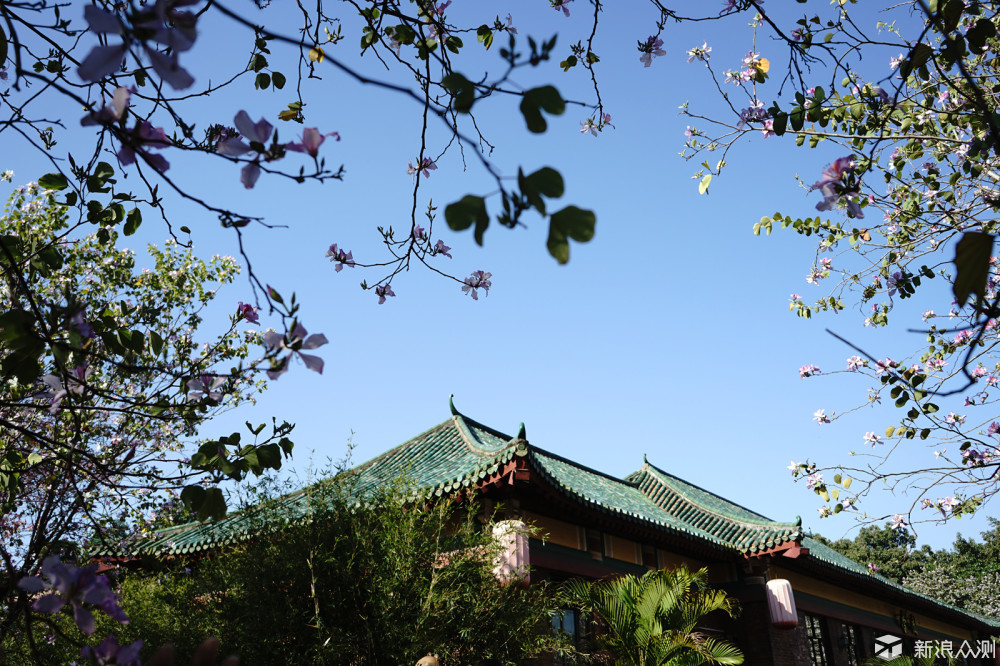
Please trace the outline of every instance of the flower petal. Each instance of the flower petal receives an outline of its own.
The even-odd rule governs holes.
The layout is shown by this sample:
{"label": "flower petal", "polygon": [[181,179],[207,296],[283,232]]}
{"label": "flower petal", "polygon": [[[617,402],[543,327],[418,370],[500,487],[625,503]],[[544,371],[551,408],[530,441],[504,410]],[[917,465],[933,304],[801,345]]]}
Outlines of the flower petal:
{"label": "flower petal", "polygon": [[65,600],[57,594],[50,593],[40,597],[33,603],[32,607],[35,611],[51,613],[58,613],[65,605]]}
{"label": "flower petal", "polygon": [[179,65],[176,53],[172,56],[166,56],[155,49],[147,48],[146,53],[156,73],[160,76],[161,80],[167,83],[176,90],[181,90],[189,87],[194,84],[194,79],[189,72]]}
{"label": "flower petal", "polygon": [[93,634],[95,630],[95,622],[92,613],[87,609],[77,604],[73,604],[73,610],[74,620],[79,628],[88,636]]}
{"label": "flower petal", "polygon": [[241,139],[237,137],[233,137],[221,141],[217,146],[216,151],[220,154],[233,157],[238,157],[250,151],[250,147]]}
{"label": "flower petal", "polygon": [[89,26],[89,30],[93,32],[106,34],[111,33],[119,33],[121,30],[121,24],[115,15],[94,5],[89,5],[84,8],[84,18],[87,22]]}
{"label": "flower petal", "polygon": [[307,368],[316,372],[322,374],[324,366],[324,362],[322,358],[314,355],[305,354],[300,352],[299,355],[305,364]]}
{"label": "flower petal", "polygon": [[243,167],[241,171],[241,182],[246,189],[252,189],[260,176],[260,168],[257,162],[253,162]]}
{"label": "flower petal", "polygon": [[78,74],[84,81],[98,82],[119,69],[126,52],[125,44],[115,46],[98,46],[93,48],[83,61],[78,68]]}
{"label": "flower petal", "polygon": [[45,587],[43,582],[40,578],[33,576],[23,578],[18,582],[17,587],[29,593],[34,593],[42,591]]}
{"label": "flower petal", "polygon": [[328,340],[324,334],[314,334],[307,337],[302,345],[302,349],[315,349],[328,343]]}

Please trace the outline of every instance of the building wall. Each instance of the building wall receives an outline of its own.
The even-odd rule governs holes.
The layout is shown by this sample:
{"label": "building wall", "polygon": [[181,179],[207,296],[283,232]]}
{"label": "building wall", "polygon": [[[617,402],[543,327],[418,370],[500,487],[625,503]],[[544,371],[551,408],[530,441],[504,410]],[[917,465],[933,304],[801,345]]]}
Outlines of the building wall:
{"label": "building wall", "polygon": [[[901,632],[894,618],[902,611],[913,615],[918,631],[950,636],[958,640],[970,640],[974,638],[970,631],[950,623],[902,608],[896,604],[856,592],[850,591],[829,583],[772,565],[770,578],[785,578],[791,582],[793,590],[797,593],[804,593],[850,607],[866,613],[874,613],[884,618],[886,625],[881,628]],[[800,605],[797,597],[797,605]]]}

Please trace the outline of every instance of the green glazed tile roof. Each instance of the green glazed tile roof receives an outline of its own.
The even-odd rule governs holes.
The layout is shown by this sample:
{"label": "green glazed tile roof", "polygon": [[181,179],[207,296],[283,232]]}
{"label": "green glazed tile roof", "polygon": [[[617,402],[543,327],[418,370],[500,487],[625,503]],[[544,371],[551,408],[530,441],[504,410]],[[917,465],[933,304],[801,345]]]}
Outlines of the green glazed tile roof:
{"label": "green glazed tile roof", "polygon": [[[647,524],[725,548],[751,554],[800,537],[798,524],[776,523],[648,465],[624,480],[611,477],[525,443],[461,415],[457,415],[356,468],[360,492],[402,477],[421,490],[418,497],[442,496],[473,485],[494,474],[516,455],[524,456],[535,471],[557,489],[576,500],[627,521]],[[214,523],[190,523],[160,531],[127,546],[124,550],[132,555],[182,555],[196,553],[247,538],[253,530],[252,519],[237,511]],[[307,495],[302,490],[281,499],[291,519],[304,515]],[[96,554],[115,555],[109,549]]]}
{"label": "green glazed tile roof", "polygon": [[776,522],[667,473],[647,462],[640,470],[627,477],[626,481],[635,484],[652,502],[676,518],[712,536],[735,549],[747,553],[754,553],[776,547],[802,538],[801,524]]}
{"label": "green glazed tile roof", "polygon": [[[869,572],[867,568],[802,533],[801,522],[777,522],[676,477],[646,462],[638,471],[620,480],[510,437],[457,413],[457,415],[356,468],[359,492],[403,477],[420,490],[414,499],[445,495],[474,485],[496,473],[515,456],[523,457],[537,474],[559,492],[580,503],[623,520],[651,526],[746,556],[795,541],[809,549],[808,562],[877,585],[887,587],[915,600],[937,604],[1000,629],[1000,621],[964,611],[942,603]],[[94,550],[94,556],[146,555],[163,556],[194,554],[241,541],[252,535],[255,523],[251,517],[236,511],[218,522],[185,524],[163,530],[117,549]],[[306,514],[307,493],[299,490],[280,499],[291,521]]]}

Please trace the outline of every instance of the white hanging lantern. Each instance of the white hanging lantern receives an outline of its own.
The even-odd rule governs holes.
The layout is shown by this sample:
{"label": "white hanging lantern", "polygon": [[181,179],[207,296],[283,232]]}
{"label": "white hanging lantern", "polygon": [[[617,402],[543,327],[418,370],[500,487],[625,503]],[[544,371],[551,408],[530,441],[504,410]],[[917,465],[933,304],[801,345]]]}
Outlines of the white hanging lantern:
{"label": "white hanging lantern", "polygon": [[529,583],[529,541],[526,524],[518,520],[505,520],[497,523],[493,528],[493,534],[499,546],[496,563],[494,567],[494,574],[501,580],[505,582],[521,581],[525,584]]}
{"label": "white hanging lantern", "polygon": [[797,612],[792,587],[789,581],[785,579],[775,579],[767,582],[766,590],[769,609],[773,627],[780,629],[792,629],[798,626]]}

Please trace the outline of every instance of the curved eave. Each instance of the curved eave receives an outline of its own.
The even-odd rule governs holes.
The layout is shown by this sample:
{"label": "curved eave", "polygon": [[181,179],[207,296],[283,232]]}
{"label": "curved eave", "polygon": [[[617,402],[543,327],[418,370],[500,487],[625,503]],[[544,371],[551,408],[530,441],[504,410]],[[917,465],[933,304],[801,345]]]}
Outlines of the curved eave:
{"label": "curved eave", "polygon": [[[647,462],[640,470],[626,477],[626,481],[633,485],[664,511],[728,544],[734,549],[746,554],[751,555],[773,550],[791,542],[798,542],[803,536],[800,523],[783,523],[764,519],[752,520],[727,514],[707,505],[670,481],[666,474]],[[706,495],[728,504],[733,504],[707,491],[702,490]],[[748,510],[742,509],[751,515],[758,515]]]}
{"label": "curved eave", "polygon": [[[532,447],[527,454],[528,463],[534,471],[552,487],[570,499],[580,503],[595,511],[616,517],[625,521],[663,531],[678,536],[704,542],[727,552],[735,550],[731,544],[708,533],[685,523],[659,519],[617,507],[611,506],[565,484],[553,473],[546,468],[544,461],[538,457]],[[606,477],[628,487],[632,486],[619,479]],[[562,458],[544,451],[543,454],[558,459]],[[663,511],[654,505],[656,509]]]}

